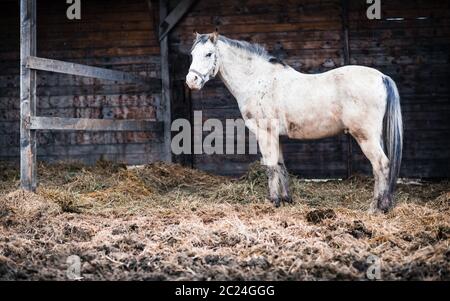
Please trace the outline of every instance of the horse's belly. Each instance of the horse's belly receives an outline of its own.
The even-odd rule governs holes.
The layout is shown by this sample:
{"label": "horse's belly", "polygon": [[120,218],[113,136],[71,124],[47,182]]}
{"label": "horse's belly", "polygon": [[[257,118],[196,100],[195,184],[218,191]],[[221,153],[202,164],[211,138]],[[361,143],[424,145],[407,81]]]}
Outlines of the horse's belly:
{"label": "horse's belly", "polygon": [[290,125],[292,126],[288,131],[287,136],[292,139],[302,139],[306,140],[321,139],[330,137],[335,136],[344,132],[344,128],[322,129],[302,127],[298,127],[294,125]]}
{"label": "horse's belly", "polygon": [[343,133],[345,128],[343,124],[339,118],[331,113],[330,116],[311,116],[308,118],[286,118],[286,133],[289,138],[296,139],[320,139],[329,137],[337,135]]}

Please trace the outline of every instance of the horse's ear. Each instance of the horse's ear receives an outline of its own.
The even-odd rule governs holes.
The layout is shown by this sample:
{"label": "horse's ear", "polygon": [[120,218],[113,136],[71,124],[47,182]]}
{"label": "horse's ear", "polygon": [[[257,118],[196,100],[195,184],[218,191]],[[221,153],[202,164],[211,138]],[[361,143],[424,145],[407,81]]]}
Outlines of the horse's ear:
{"label": "horse's ear", "polygon": [[200,35],[197,31],[194,30],[193,33],[194,39],[197,40]]}
{"label": "horse's ear", "polygon": [[216,29],[211,35],[210,33],[210,39],[212,43],[216,44],[218,39],[219,35],[217,28]]}

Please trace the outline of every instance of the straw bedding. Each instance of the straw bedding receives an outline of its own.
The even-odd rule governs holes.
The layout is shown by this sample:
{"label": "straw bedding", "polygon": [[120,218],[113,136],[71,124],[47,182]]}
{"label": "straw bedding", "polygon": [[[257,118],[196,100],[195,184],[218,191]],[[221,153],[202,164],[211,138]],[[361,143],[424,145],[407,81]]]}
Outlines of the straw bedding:
{"label": "straw bedding", "polygon": [[397,207],[387,215],[371,215],[366,212],[371,196],[373,183],[371,178],[361,176],[342,181],[312,182],[292,178],[291,185],[295,203],[276,209],[265,200],[266,190],[264,170],[258,163],[253,164],[243,178],[235,180],[208,174],[176,165],[158,163],[142,167],[131,168],[106,162],[99,162],[96,166],[88,167],[77,164],[39,165],[40,185],[36,194],[19,191],[18,170],[3,163],[0,167],[0,279],[66,279],[67,258],[74,254],[81,258],[81,278],[86,280],[282,280],[367,279],[366,272],[370,266],[367,260],[373,254],[381,259],[380,271],[382,280],[450,280],[450,186],[448,181],[436,183],[400,184],[397,193]]}

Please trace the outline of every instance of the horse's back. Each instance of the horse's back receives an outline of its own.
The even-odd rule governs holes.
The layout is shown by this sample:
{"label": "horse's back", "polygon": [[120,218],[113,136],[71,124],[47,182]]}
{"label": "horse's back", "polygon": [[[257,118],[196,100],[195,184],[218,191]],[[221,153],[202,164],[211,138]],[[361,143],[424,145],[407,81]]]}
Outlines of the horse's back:
{"label": "horse's back", "polygon": [[326,72],[320,74],[325,74],[329,73],[331,74],[337,72],[343,72],[351,74],[352,73],[361,73],[374,75],[383,76],[384,74],[378,70],[370,67],[359,65],[348,65],[340,67],[339,67]]}
{"label": "horse's back", "polygon": [[383,82],[383,74],[375,69],[362,66],[344,66],[324,73],[311,75],[299,73],[291,73],[287,78],[291,80],[285,91],[290,91],[289,95],[285,97],[284,103],[287,131],[289,136],[293,138],[313,139],[335,135],[347,129],[360,128],[363,123],[379,124],[384,115],[386,94]]}

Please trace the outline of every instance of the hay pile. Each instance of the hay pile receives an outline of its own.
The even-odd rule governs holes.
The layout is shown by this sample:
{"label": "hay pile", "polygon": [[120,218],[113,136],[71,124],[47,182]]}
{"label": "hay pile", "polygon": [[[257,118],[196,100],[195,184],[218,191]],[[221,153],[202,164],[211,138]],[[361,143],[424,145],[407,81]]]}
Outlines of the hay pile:
{"label": "hay pile", "polygon": [[1,177],[0,190],[0,279],[66,279],[67,257],[74,254],[81,257],[83,279],[96,279],[245,280],[366,279],[367,259],[371,254],[381,258],[381,279],[450,279],[449,267],[450,259],[449,243],[450,227],[450,186],[448,182],[417,185],[399,185],[396,209],[387,215],[372,216],[366,213],[371,196],[373,182],[370,178],[358,177],[343,181],[308,182],[293,178],[291,183],[295,204],[276,209],[265,200],[266,190],[264,170],[259,164],[253,164],[246,176],[238,180],[215,176],[176,165],[158,163],[139,168],[132,168],[100,161],[96,166],[87,167],[76,164],[39,165],[40,185],[36,195],[18,191],[18,169],[0,164]]}

